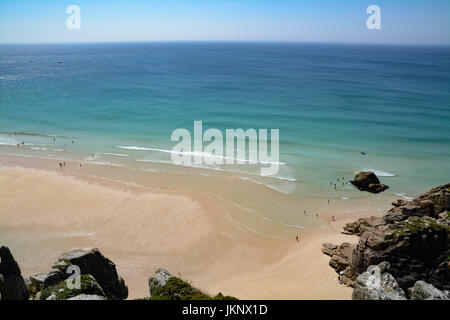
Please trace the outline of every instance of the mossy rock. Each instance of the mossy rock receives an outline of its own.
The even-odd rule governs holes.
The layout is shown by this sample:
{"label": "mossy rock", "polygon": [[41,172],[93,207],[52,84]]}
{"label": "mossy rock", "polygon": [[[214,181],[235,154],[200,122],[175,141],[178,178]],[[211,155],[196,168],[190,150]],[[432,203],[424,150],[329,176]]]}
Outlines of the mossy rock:
{"label": "mossy rock", "polygon": [[165,285],[161,286],[155,288],[149,300],[238,300],[234,297],[228,296],[224,296],[220,293],[214,297],[208,295],[202,292],[198,289],[191,286],[191,284],[179,278],[175,277],[170,277],[167,281]]}
{"label": "mossy rock", "polygon": [[54,300],[66,300],[73,297],[77,296],[81,294],[85,294],[105,296],[105,295],[102,289],[98,284],[93,276],[85,274],[80,276],[80,289],[69,289],[67,285],[68,280],[62,281],[55,285],[44,289],[41,293],[40,300],[45,300],[54,294]]}
{"label": "mossy rock", "polygon": [[61,270],[61,271],[65,272],[66,268],[71,265],[71,262],[69,260],[65,259],[58,259],[58,260],[52,267],[52,268]]}
{"label": "mossy rock", "polygon": [[421,233],[426,233],[431,232],[442,231],[449,232],[449,227],[445,225],[439,224],[433,219],[429,217],[411,217],[404,221],[400,222],[396,224],[396,228],[393,232],[394,237],[398,240],[399,239]]}

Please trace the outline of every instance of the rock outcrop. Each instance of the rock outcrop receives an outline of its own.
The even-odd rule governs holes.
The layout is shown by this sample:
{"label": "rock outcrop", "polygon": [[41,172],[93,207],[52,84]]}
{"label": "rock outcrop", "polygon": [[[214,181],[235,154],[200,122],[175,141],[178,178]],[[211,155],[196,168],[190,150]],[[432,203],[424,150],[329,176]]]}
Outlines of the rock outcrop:
{"label": "rock outcrop", "polygon": [[352,276],[351,263],[353,251],[355,246],[348,243],[343,243],[339,246],[328,243],[323,244],[322,251],[325,254],[330,255],[331,259],[328,264],[337,271],[340,275],[339,279],[343,283],[350,286],[354,286],[354,280]]}
{"label": "rock outcrop", "polygon": [[26,287],[24,279],[21,274],[19,266],[15,260],[8,247],[2,246],[0,248],[0,300],[28,300],[29,296],[29,293]]}
{"label": "rock outcrop", "polygon": [[348,223],[345,227],[344,225],[344,229],[346,233],[361,236],[365,231],[372,230],[375,228],[384,224],[384,219],[381,217],[372,217],[374,216],[366,218],[361,218],[354,222],[350,223]]}
{"label": "rock outcrop", "polygon": [[53,269],[48,273],[43,273],[34,275],[29,278],[30,282],[30,283],[29,287],[31,291],[37,292],[42,290],[53,285],[55,285],[61,281],[65,280],[66,276],[65,275],[61,270],[57,269]]}
{"label": "rock outcrop", "polygon": [[94,249],[90,250],[73,250],[60,256],[58,261],[54,266],[54,268],[61,270],[65,273],[67,268],[70,264],[78,266],[80,268],[81,274],[88,274],[93,276],[104,291],[108,298],[114,300],[126,299],[128,295],[128,289],[123,280],[118,274],[114,263],[102,255],[98,249]]}
{"label": "rock outcrop", "polygon": [[350,181],[352,184],[360,190],[369,192],[374,193],[379,193],[389,188],[387,185],[381,184],[378,178],[375,174],[374,172],[369,171],[367,172],[361,172],[357,173],[354,179]]}
{"label": "rock outcrop", "polygon": [[148,282],[150,295],[149,300],[237,300],[236,298],[229,296],[225,296],[219,292],[216,296],[212,297],[204,293],[200,290],[192,286],[190,283],[172,275],[166,270],[161,268],[156,270],[155,274],[149,278]]}
{"label": "rock outcrop", "polygon": [[384,261],[390,262],[390,273],[396,280],[401,288],[409,295],[408,288],[413,287],[417,281],[425,281],[440,290],[450,290],[450,245],[449,241],[450,219],[449,213],[450,207],[450,184],[434,188],[411,201],[398,200],[393,203],[393,207],[382,217],[363,218],[348,224],[344,227],[345,233],[357,234],[360,238],[351,255],[341,253],[338,246],[328,244],[324,245],[323,252],[331,256],[330,265],[340,273],[344,270],[345,276],[341,280],[346,284],[352,286],[359,275],[365,272],[369,266],[378,264]]}
{"label": "rock outcrop", "polygon": [[44,289],[38,293],[38,300],[68,300],[72,298],[76,297],[80,295],[91,296],[91,295],[104,297],[102,299],[107,299],[106,295],[96,280],[92,275],[82,274],[79,279],[79,286],[74,283],[73,279],[67,279],[58,283],[58,284],[48,287]]}
{"label": "rock outcrop", "polygon": [[367,271],[358,276],[356,280],[352,297],[353,300],[407,300],[404,292],[400,287],[394,277],[388,273],[390,266],[388,262],[383,262],[375,266],[373,265],[368,267]]}
{"label": "rock outcrop", "polygon": [[155,293],[157,289],[162,287],[166,285],[167,281],[172,277],[173,277],[168,271],[162,268],[160,268],[156,270],[154,275],[149,278],[148,282],[149,286],[149,292],[151,297],[153,292],[154,293]]}
{"label": "rock outcrop", "polygon": [[408,289],[408,292],[411,300],[449,300],[450,298],[448,291],[443,291],[439,290],[432,285],[427,283],[423,281],[417,281],[413,287]]}
{"label": "rock outcrop", "polygon": [[48,300],[68,300],[81,295],[82,296],[74,300],[86,299],[90,296],[98,296],[112,300],[126,299],[128,295],[128,289],[123,280],[118,274],[114,263],[102,255],[98,249],[86,250],[76,249],[62,254],[49,272],[31,276],[26,282],[33,299]]}

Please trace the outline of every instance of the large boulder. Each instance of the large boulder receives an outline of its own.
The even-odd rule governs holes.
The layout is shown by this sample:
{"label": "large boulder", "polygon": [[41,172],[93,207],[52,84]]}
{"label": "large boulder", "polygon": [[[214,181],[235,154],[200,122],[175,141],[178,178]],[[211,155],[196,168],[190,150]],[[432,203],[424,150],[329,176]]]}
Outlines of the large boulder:
{"label": "large boulder", "polygon": [[355,179],[350,181],[350,182],[361,191],[365,191],[373,193],[379,193],[389,188],[387,185],[381,184],[378,178],[375,174],[375,173],[370,171],[366,172],[363,171],[356,174]]}
{"label": "large boulder", "polygon": [[408,292],[411,300],[449,300],[450,298],[447,292],[439,290],[432,285],[427,283],[423,281],[417,281],[413,287],[408,289]]}
{"label": "large boulder", "polygon": [[98,249],[84,250],[77,249],[67,252],[60,256],[58,261],[53,267],[57,267],[64,272],[68,265],[72,264],[78,266],[80,269],[81,274],[88,274],[93,276],[101,287],[109,299],[115,300],[126,299],[128,296],[128,289],[123,280],[118,274],[114,263],[102,255]]}
{"label": "large boulder", "polygon": [[406,297],[403,290],[402,290],[393,276],[387,272],[390,266],[388,262],[383,262],[376,266],[369,266],[366,272],[363,273],[357,277],[352,296],[352,300],[406,300]]}
{"label": "large boulder", "polygon": [[25,282],[21,274],[21,271],[17,263],[8,248],[4,246],[0,246],[0,296],[1,300],[28,300],[29,296],[29,293],[26,287]]}

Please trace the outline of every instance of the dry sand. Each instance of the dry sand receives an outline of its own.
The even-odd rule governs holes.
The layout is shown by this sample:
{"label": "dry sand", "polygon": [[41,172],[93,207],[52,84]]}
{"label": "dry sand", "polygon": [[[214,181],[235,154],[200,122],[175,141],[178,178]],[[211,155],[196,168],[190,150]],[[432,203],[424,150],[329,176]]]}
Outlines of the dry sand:
{"label": "dry sand", "polygon": [[[0,162],[0,243],[9,246],[18,261],[25,276],[48,271],[61,253],[76,248],[98,247],[103,254],[115,262],[129,289],[129,298],[148,296],[148,278],[156,268],[163,267],[175,274],[187,279],[200,288],[211,294],[219,292],[245,299],[351,299],[351,289],[336,282],[337,275],[328,264],[329,258],[320,251],[322,243],[329,242],[336,243],[356,241],[356,237],[340,234],[342,225],[356,217],[336,215],[338,222],[331,224],[329,214],[321,217],[328,222],[325,228],[301,234],[299,244],[293,238],[280,238],[263,236],[238,228],[218,199],[205,193],[183,190],[168,190],[145,187],[92,177],[86,177],[49,170],[14,166],[3,158]],[[369,210],[366,215],[375,213]]]}

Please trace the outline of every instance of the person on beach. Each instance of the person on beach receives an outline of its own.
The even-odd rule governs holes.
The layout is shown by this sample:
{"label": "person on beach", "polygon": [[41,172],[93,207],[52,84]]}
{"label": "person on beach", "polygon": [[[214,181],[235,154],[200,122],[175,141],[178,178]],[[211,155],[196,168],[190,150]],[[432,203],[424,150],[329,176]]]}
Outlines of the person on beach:
{"label": "person on beach", "polygon": [[333,214],[332,219],[333,220],[331,221],[336,222],[335,216]]}
{"label": "person on beach", "polygon": [[79,164],[81,170],[82,165],[83,164]]}
{"label": "person on beach", "polygon": [[330,200],[328,198],[328,205],[330,205]]}
{"label": "person on beach", "polygon": [[59,163],[60,168],[64,168],[63,167],[62,163]]}
{"label": "person on beach", "polygon": [[299,238],[297,234],[296,237],[296,241],[299,242]]}
{"label": "person on beach", "polygon": [[307,216],[307,212],[308,211],[304,210],[304,215]]}
{"label": "person on beach", "polygon": [[316,214],[316,218],[319,218],[319,214],[317,212]]}
{"label": "person on beach", "polygon": [[66,165],[66,163],[64,161],[63,164],[64,168]]}

